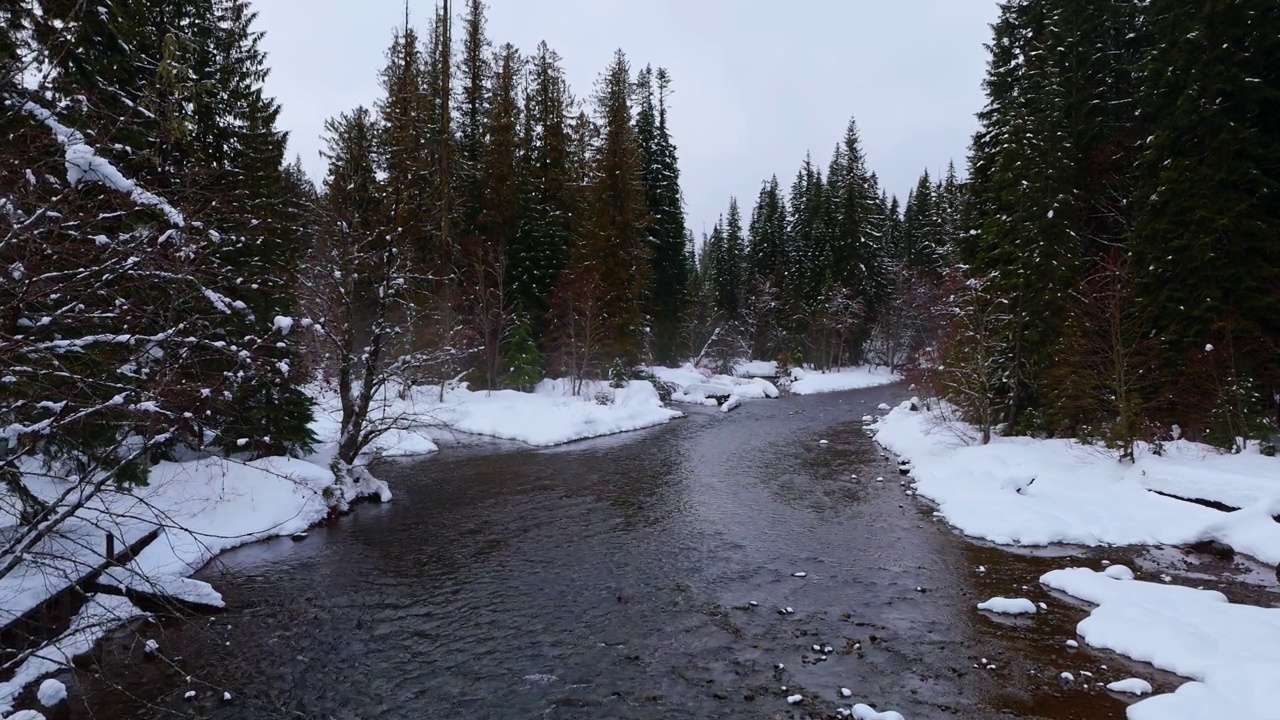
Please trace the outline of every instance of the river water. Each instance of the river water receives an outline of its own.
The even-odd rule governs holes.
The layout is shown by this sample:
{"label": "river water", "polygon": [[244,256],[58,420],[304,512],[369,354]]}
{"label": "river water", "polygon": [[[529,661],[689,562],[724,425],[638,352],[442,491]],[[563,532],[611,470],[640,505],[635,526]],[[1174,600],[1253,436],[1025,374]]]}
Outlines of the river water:
{"label": "river water", "polygon": [[[846,686],[858,700],[917,719],[946,717],[1121,718],[1124,701],[1088,687],[1059,687],[1058,671],[1094,668],[1104,680],[1132,672],[1119,658],[1069,650],[1063,645],[1085,610],[1048,596],[1034,581],[1040,572],[1067,564],[1064,558],[1016,555],[965,541],[932,516],[932,507],[905,494],[893,464],[863,432],[860,417],[906,396],[904,387],[751,402],[729,415],[698,409],[664,427],[544,451],[496,446],[448,448],[432,458],[381,468],[397,494],[393,504],[363,506],[298,543],[285,539],[248,546],[224,555],[199,575],[223,591],[229,610],[209,617],[170,617],[109,639],[84,670],[67,679],[74,691],[62,717],[112,719],[164,717],[367,719],[470,718],[722,718],[829,717]],[[1010,592],[1053,602],[1054,608],[1031,621],[998,621],[973,609],[977,601]],[[159,641],[162,659],[147,659],[140,649],[146,638]],[[804,694],[804,703],[789,707],[785,697]]]}

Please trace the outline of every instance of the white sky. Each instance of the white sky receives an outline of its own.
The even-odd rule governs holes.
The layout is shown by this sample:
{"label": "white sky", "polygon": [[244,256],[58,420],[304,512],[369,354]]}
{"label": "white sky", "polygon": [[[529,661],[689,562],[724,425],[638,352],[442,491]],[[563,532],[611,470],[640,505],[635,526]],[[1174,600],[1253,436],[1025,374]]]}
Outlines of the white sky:
{"label": "white sky", "polygon": [[[574,94],[585,100],[617,47],[623,48],[635,69],[646,64],[668,67],[673,77],[670,122],[679,155],[689,226],[697,234],[710,227],[736,194],[746,217],[762,181],[774,173],[788,187],[807,150],[824,168],[851,115],[857,118],[870,165],[890,192],[903,197],[926,166],[934,173],[952,158],[963,174],[967,145],[983,102],[980,84],[985,68],[985,43],[997,14],[996,0],[626,0],[488,0],[488,36],[493,43],[510,42],[530,53],[542,39],[561,54]],[[394,28],[403,21],[404,0],[254,0],[271,70],[266,89],[283,104],[281,123],[290,133],[290,148],[318,181],[325,166],[318,154],[324,119],[361,104],[372,105],[378,96],[377,76]],[[435,0],[409,0],[412,17],[422,31],[433,11]],[[453,0],[456,15],[466,3]]]}

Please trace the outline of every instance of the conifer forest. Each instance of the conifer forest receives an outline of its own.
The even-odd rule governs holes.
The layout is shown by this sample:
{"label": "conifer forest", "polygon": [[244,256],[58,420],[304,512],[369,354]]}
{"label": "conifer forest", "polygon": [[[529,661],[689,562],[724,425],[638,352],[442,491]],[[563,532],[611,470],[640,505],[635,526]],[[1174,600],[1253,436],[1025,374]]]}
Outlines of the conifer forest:
{"label": "conifer forest", "polygon": [[[251,0],[0,0],[0,607],[0,680],[40,677],[71,662],[24,670],[62,635],[10,630],[48,610],[40,587],[118,586],[80,598],[58,632],[74,633],[89,607],[119,612],[120,592],[220,607],[188,577],[224,549],[265,537],[293,536],[369,497],[391,499],[375,460],[437,450],[440,429],[544,446],[666,423],[676,402],[732,410],[743,400],[793,394],[857,373],[892,384],[881,414],[907,398],[980,447],[1065,447],[1106,456],[1098,471],[1156,475],[1191,442],[1216,462],[1268,463],[1280,438],[1280,4],[1273,0],[1002,0],[993,14],[977,129],[965,155],[935,158],[910,189],[882,184],[857,121],[754,184],[756,194],[722,198],[723,213],[698,232],[687,216],[675,119],[683,80],[658,57],[638,59],[619,49],[591,87],[570,87],[565,59],[546,43],[520,48],[489,32],[495,0],[420,1],[388,35],[376,100],[324,120],[322,178],[288,154],[280,104],[264,87],[272,66]],[[1280,513],[1280,465],[1258,465],[1247,491],[1199,490],[1207,477],[1148,490],[1262,518],[1248,533],[1204,521],[1182,534],[1034,533],[966,525],[947,489],[929,489],[925,445],[904,440],[888,414],[879,441],[945,517],[968,535],[1007,544],[1174,545],[1214,541],[1270,567],[1280,560],[1280,538],[1264,520]],[[228,497],[228,481],[273,494],[232,521],[209,519],[220,500],[167,505],[172,497]],[[1052,470],[1026,470],[1014,500],[1053,488]],[[0,716],[32,704],[22,684],[0,685]],[[858,705],[839,717],[902,718]],[[35,556],[58,557],[57,571],[34,569]],[[812,708],[807,689],[779,707]],[[166,520],[138,520],[137,501]],[[857,422],[853,395],[839,412]],[[116,543],[140,548],[113,559]]]}

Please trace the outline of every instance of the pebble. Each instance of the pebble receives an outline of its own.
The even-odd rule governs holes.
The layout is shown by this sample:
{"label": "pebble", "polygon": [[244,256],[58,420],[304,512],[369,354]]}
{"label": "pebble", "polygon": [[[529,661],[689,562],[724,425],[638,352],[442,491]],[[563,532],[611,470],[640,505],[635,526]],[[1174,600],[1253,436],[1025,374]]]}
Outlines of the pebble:
{"label": "pebble", "polygon": [[807,572],[801,571],[792,573],[793,577],[799,578],[803,578],[807,577]]}

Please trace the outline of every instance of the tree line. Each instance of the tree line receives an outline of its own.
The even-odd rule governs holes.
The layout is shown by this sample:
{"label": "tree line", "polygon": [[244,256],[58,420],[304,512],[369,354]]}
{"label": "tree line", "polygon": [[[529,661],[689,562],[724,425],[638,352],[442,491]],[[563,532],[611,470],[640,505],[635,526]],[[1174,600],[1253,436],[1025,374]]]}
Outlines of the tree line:
{"label": "tree line", "polygon": [[1078,437],[1110,444],[1131,458],[1134,442],[1185,436],[1240,450],[1242,441],[1275,433],[1280,382],[1280,6],[1266,0],[1189,3],[1174,0],[1086,2],[1075,0],[1010,0],[1001,4],[984,85],[988,100],[972,145],[966,193],[966,227],[955,250],[954,328],[939,363],[940,387],[988,430]]}
{"label": "tree line", "polygon": [[775,175],[762,184],[746,225],[736,197],[701,244],[695,275],[689,284],[695,300],[686,323],[690,347],[727,365],[740,358],[780,361],[784,366],[806,364],[823,369],[870,362],[897,370],[911,362],[924,339],[918,315],[911,310],[932,287],[960,238],[963,186],[952,164],[934,181],[926,169],[904,204],[881,187],[877,176],[868,166],[855,120],[850,120],[844,138],[836,145],[825,172],[807,155],[786,194]]}

